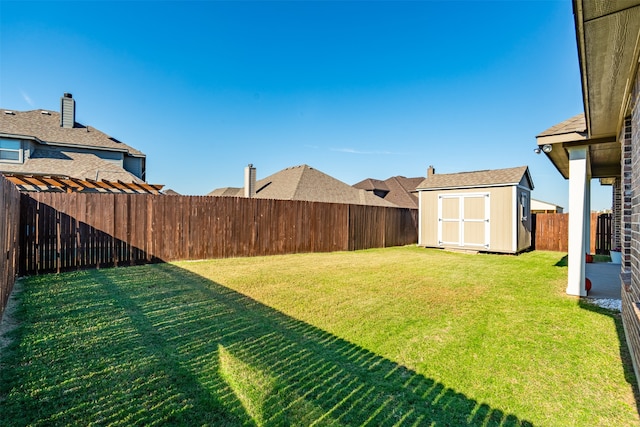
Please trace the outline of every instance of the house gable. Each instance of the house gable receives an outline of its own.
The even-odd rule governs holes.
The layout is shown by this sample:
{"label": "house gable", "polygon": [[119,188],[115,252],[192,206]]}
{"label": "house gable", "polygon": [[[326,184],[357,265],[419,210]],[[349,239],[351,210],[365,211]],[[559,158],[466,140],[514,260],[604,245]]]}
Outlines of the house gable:
{"label": "house gable", "polygon": [[119,180],[125,182],[144,182],[146,171],[146,156],[138,150],[92,127],[75,122],[75,102],[70,94],[65,94],[61,101],[62,113],[44,110],[16,111],[4,109],[0,111],[0,172],[65,176],[80,179],[100,179]]}

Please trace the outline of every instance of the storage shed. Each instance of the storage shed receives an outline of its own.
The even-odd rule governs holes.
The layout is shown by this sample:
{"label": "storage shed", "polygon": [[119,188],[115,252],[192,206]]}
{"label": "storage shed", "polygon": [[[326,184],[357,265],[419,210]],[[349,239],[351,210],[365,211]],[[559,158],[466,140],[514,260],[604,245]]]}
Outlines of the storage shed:
{"label": "storage shed", "polygon": [[513,168],[445,174],[435,174],[434,167],[430,167],[426,178],[417,187],[419,198],[419,224],[418,245],[427,247],[448,248],[503,253],[517,253],[530,248],[532,223],[530,211],[530,193],[534,187],[527,165]]}

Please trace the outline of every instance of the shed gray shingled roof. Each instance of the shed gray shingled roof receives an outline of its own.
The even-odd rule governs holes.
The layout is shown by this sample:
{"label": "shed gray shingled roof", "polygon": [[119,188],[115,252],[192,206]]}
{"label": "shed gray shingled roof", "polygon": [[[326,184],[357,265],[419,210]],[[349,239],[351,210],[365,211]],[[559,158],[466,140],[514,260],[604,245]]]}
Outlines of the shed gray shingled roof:
{"label": "shed gray shingled roof", "polygon": [[449,189],[458,188],[470,188],[490,186],[511,185],[518,185],[525,176],[531,189],[533,189],[533,183],[529,174],[527,166],[521,166],[512,168],[466,172],[447,174],[435,174],[425,179],[418,185],[417,190],[424,190]]}
{"label": "shed gray shingled roof", "polygon": [[86,126],[76,122],[73,128],[64,128],[60,126],[60,113],[46,110],[14,111],[5,109],[0,111],[0,136],[6,136],[30,139],[36,138],[39,142],[46,144],[62,145],[70,147],[80,147],[124,152],[136,157],[145,157],[142,152],[119,141],[92,127]]}
{"label": "shed gray shingled roof", "polygon": [[[396,207],[398,206],[386,201],[364,190],[356,189],[343,182],[305,164],[285,169],[278,172],[256,182],[256,198],[288,200],[299,200],[332,203],[336,203]],[[228,196],[243,197],[244,193],[243,187],[236,190],[229,188],[215,189],[207,195],[212,196]]]}

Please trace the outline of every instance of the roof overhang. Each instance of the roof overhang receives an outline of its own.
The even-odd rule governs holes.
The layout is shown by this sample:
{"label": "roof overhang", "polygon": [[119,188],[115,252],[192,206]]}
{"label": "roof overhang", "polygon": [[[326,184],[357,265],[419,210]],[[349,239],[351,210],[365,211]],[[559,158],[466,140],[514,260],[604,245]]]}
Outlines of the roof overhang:
{"label": "roof overhang", "polygon": [[544,152],[565,179],[569,179],[569,149],[573,147],[585,146],[588,147],[589,155],[590,174],[592,178],[613,178],[620,177],[621,145],[617,140],[615,136],[611,136],[598,138],[587,138],[586,135],[566,134],[562,135],[538,136],[537,141],[539,147],[546,145],[551,145],[551,152]]}
{"label": "roof overhang", "polygon": [[633,79],[637,71],[640,46],[640,0],[574,0],[573,5],[586,126],[586,131],[575,130],[553,135],[543,134],[537,137],[538,146],[551,145],[551,151],[545,153],[563,177],[569,179],[569,159],[568,148],[586,146],[589,152],[589,171],[592,178],[600,178],[602,183],[611,183],[613,179],[621,176],[621,144],[618,140],[625,118],[630,112],[630,107]]}
{"label": "roof overhang", "polygon": [[574,0],[573,5],[585,113],[590,138],[601,138],[619,134],[624,118],[629,112],[633,80],[629,77],[634,76],[637,70],[640,45],[640,0]]}

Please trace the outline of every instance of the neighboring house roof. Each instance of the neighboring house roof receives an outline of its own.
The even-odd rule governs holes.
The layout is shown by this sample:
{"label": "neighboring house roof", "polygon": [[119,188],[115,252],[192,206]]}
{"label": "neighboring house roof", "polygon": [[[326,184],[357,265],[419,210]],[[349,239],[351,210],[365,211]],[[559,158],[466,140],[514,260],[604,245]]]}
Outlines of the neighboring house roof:
{"label": "neighboring house roof", "polygon": [[41,144],[93,149],[124,152],[134,157],[144,157],[143,153],[92,127],[86,126],[76,122],[72,128],[60,127],[60,113],[46,110],[15,111],[3,109],[0,114],[0,136],[30,139],[35,139]]}
{"label": "neighboring house roof", "polygon": [[163,191],[163,194],[168,195],[179,195],[181,194],[171,189],[168,189]]}
{"label": "neighboring house roof", "polygon": [[216,189],[207,194],[207,196],[213,196],[234,197],[243,197],[244,193],[243,188],[233,187],[225,187]]}
{"label": "neighboring house roof", "polygon": [[14,184],[20,191],[27,192],[80,192],[103,193],[147,194],[161,194],[162,185],[151,185],[144,183],[139,183],[103,180],[84,180],[73,178],[62,178],[58,176],[31,175],[19,174],[3,174],[5,178]]}
{"label": "neighboring house roof", "polygon": [[533,183],[526,165],[512,168],[466,172],[447,174],[434,174],[422,181],[417,188],[419,190],[433,190],[459,188],[472,188],[494,186],[519,185],[524,179],[529,188],[533,189]]}
{"label": "neighboring house roof", "polygon": [[4,155],[19,156],[0,159],[0,172],[31,175],[44,175],[85,180],[105,180],[117,182],[144,183],[146,157],[142,152],[92,127],[86,126],[75,121],[75,101],[70,93],[65,93],[61,99],[61,112],[42,110],[18,111],[0,109],[0,137],[4,141],[9,140],[20,141],[19,146],[13,145],[3,146]]}
{"label": "neighboring house roof", "polygon": [[57,150],[37,149],[22,163],[1,163],[0,168],[3,172],[27,174],[52,175],[96,180],[101,179],[117,181],[143,183],[144,181],[117,165],[101,158],[92,153]]}
{"label": "neighboring house roof", "polygon": [[354,188],[361,189],[368,191],[387,191],[385,192],[391,191],[384,181],[376,179],[368,178],[364,180],[357,183],[353,185]]}
{"label": "neighboring house roof", "polygon": [[414,193],[417,187],[424,179],[423,177],[409,178],[402,176],[393,176],[384,181],[370,178],[364,180],[353,185],[355,188],[367,190],[389,202],[401,207],[416,209],[418,208],[418,198]]}
{"label": "neighboring house roof", "polygon": [[[299,200],[332,203],[338,203],[394,207],[398,207],[366,191],[354,188],[343,182],[305,164],[285,169],[256,182],[256,198],[291,200]],[[227,196],[244,197],[244,189],[223,188],[214,190],[207,195],[211,196]]]}
{"label": "neighboring house roof", "polygon": [[385,181],[391,190],[385,198],[386,200],[403,207],[412,208],[418,208],[418,199],[415,193],[417,187],[424,179],[423,177],[409,178],[401,176],[394,176]]}

